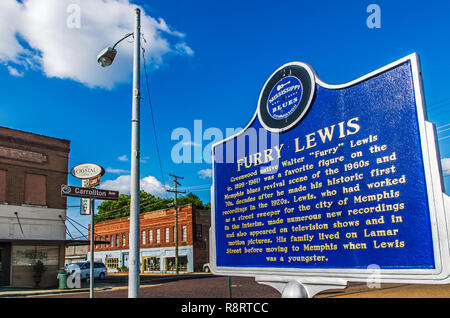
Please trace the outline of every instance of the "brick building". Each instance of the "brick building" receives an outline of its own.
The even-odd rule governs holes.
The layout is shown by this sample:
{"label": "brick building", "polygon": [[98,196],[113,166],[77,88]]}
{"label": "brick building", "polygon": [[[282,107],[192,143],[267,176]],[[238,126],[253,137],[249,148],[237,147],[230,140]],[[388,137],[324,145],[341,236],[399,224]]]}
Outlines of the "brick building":
{"label": "brick building", "polygon": [[[174,208],[141,213],[140,218],[140,258],[141,272],[175,272],[175,245],[174,241],[175,219],[175,213]],[[209,244],[210,210],[198,210],[191,204],[183,206],[178,207],[178,238],[179,272],[186,272],[199,271],[203,269],[203,265],[209,261],[208,248]],[[96,223],[94,229],[96,241],[108,241],[110,244],[96,244],[94,258],[105,263],[109,271],[115,272],[120,267],[124,266],[128,268],[129,217],[115,219]]]}
{"label": "brick building", "polygon": [[3,127],[0,127],[0,285],[23,286],[34,286],[32,265],[39,260],[43,262],[46,268],[40,284],[43,287],[57,285],[57,270],[64,266],[64,251],[66,240],[66,230],[64,222],[66,215],[66,198],[61,197],[60,192],[61,184],[67,184],[68,172],[68,159],[71,141],[53,138]]}

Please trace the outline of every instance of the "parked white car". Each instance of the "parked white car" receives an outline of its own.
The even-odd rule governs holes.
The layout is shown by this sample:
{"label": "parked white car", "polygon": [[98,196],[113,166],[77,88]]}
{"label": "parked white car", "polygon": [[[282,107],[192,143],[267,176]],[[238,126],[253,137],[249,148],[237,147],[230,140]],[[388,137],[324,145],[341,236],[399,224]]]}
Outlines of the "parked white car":
{"label": "parked white car", "polygon": [[[90,262],[76,262],[78,263],[74,263],[67,265],[66,271],[69,273],[75,272],[75,273],[79,272],[81,276],[81,279],[89,279],[90,273]],[[107,269],[105,265],[103,263],[99,262],[94,262],[94,278],[105,279],[107,276]]]}

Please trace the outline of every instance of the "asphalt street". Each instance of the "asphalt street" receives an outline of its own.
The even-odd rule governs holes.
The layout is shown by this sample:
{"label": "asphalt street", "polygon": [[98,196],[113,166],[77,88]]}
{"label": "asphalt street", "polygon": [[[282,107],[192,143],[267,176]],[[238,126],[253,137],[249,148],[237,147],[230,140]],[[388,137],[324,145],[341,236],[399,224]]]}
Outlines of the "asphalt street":
{"label": "asphalt street", "polygon": [[[259,299],[280,298],[280,293],[272,287],[255,282],[254,278],[234,276],[230,278],[208,274],[161,275],[149,274],[141,274],[140,298],[228,298],[241,299],[250,298]],[[349,283],[346,289],[327,290],[317,294],[314,298],[445,298],[450,299],[450,284],[444,285],[383,284],[373,289],[363,283]],[[89,298],[89,283],[83,280],[81,289],[75,290],[44,289],[40,290],[28,289],[0,289],[0,298],[24,297],[35,298]],[[95,280],[95,298],[128,298],[128,275],[116,275],[108,276],[105,280]]]}

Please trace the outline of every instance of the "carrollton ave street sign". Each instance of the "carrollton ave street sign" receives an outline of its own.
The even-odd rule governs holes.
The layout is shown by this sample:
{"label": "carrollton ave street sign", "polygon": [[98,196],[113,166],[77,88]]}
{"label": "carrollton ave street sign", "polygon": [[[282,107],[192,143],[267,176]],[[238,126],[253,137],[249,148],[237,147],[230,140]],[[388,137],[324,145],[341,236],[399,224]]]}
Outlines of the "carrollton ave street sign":
{"label": "carrollton ave street sign", "polygon": [[66,196],[86,198],[105,200],[112,200],[117,201],[119,198],[119,191],[91,188],[87,188],[65,185],[61,185],[61,196]]}

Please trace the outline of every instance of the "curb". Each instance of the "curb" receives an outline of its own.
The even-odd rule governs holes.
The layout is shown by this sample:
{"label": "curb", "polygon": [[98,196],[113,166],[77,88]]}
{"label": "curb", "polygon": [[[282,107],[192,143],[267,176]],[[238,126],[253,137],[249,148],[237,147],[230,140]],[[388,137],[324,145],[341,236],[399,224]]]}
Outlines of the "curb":
{"label": "curb", "polygon": [[[88,292],[91,290],[88,288],[81,288],[77,289],[75,288],[73,289],[58,289],[44,290],[26,291],[22,290],[18,291],[7,291],[1,292],[0,290],[0,298],[26,297],[32,296],[47,295],[55,295],[60,294],[77,293]],[[102,287],[94,288],[94,291],[98,291],[111,290],[114,288],[110,286],[107,287]]]}

